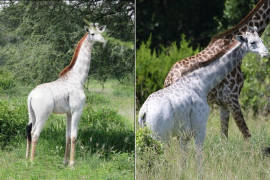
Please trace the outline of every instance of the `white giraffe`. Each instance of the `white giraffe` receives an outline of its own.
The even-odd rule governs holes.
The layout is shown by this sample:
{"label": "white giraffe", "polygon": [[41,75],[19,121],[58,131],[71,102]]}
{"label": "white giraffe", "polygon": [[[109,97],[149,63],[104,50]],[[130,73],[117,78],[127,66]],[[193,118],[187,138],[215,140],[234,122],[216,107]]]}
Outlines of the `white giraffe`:
{"label": "white giraffe", "polygon": [[78,43],[71,61],[69,65],[60,73],[60,77],[56,80],[52,82],[41,84],[32,90],[28,96],[27,105],[28,103],[29,122],[26,128],[27,134],[27,141],[26,158],[28,158],[29,154],[30,145],[32,145],[31,150],[31,155],[30,160],[33,162],[35,154],[36,145],[42,129],[46,121],[51,113],[61,114],[65,113],[67,117],[66,132],[66,144],[64,160],[64,164],[68,165],[68,156],[70,152],[70,158],[69,165],[74,166],[75,143],[77,137],[78,125],[85,102],[86,95],[85,97],[83,86],[88,75],[91,57],[91,51],[95,42],[100,42],[104,44],[106,42],[102,35],[105,30],[105,26],[101,27],[100,28],[96,22],[95,26],[91,23],[89,27],[85,27],[87,32]]}
{"label": "white giraffe", "polygon": [[230,50],[220,58],[208,65],[200,68],[182,77],[176,82],[170,86],[153,93],[146,100],[140,110],[138,119],[140,126],[147,126],[151,131],[154,138],[162,141],[167,142],[169,138],[175,136],[180,138],[180,145],[183,150],[186,151],[186,145],[191,136],[194,135],[196,147],[199,168],[201,167],[202,155],[202,149],[206,132],[206,128],[209,112],[209,106],[207,102],[207,96],[210,90],[218,84],[229,73],[238,65],[243,57],[247,52],[251,52],[259,54],[262,56],[268,56],[268,51],[262,42],[256,31],[252,32],[248,32],[240,36],[235,36],[235,47]]}

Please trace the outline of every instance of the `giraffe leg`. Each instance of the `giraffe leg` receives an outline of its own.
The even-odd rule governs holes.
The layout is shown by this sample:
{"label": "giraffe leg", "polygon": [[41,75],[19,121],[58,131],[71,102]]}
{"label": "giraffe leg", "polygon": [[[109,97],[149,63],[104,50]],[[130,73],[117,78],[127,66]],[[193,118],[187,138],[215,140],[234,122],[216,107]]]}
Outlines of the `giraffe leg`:
{"label": "giraffe leg", "polygon": [[221,131],[222,135],[224,135],[227,139],[228,137],[228,131],[229,119],[230,113],[227,107],[223,106],[220,106],[220,113],[221,127]]}
{"label": "giraffe leg", "polygon": [[245,139],[247,139],[252,136],[251,135],[248,128],[243,116],[241,109],[241,107],[238,101],[239,100],[234,101],[232,106],[230,107],[232,114],[233,117],[236,123],[236,124],[243,135]]}
{"label": "giraffe leg", "polygon": [[203,165],[203,146],[206,134],[206,127],[209,115],[209,107],[207,103],[205,102],[198,102],[197,104],[196,102],[193,106],[191,117],[191,125],[194,135],[195,139],[196,151],[197,164],[198,172],[199,179],[201,179],[203,170],[202,163]]}
{"label": "giraffe leg", "polygon": [[77,111],[72,114],[71,127],[71,144],[70,155],[70,159],[69,166],[73,166],[75,162],[75,154],[76,142],[78,127],[79,120],[82,112],[82,108],[81,110]]}
{"label": "giraffe leg", "polygon": [[195,137],[196,153],[197,165],[198,179],[202,179],[203,173],[203,143],[205,138],[206,132],[206,126],[204,130],[195,132]]}
{"label": "giraffe leg", "polygon": [[49,114],[45,113],[39,117],[37,117],[37,119],[34,125],[33,124],[32,134],[31,132],[32,141],[31,154],[30,159],[32,163],[34,160],[35,153],[36,151],[36,147],[38,140],[38,139],[43,128],[45,123],[49,116]]}
{"label": "giraffe leg", "polygon": [[179,140],[181,153],[182,154],[181,156],[180,163],[183,168],[185,168],[187,166],[186,163],[188,150],[188,146],[190,139],[190,137],[181,136],[177,139]]}
{"label": "giraffe leg", "polygon": [[64,165],[66,165],[68,164],[68,157],[70,153],[71,137],[70,139],[71,124],[71,114],[67,113],[67,118],[66,133],[66,146],[65,150],[64,163],[63,161]]}
{"label": "giraffe leg", "polygon": [[70,155],[70,159],[69,166],[72,167],[73,167],[75,163],[75,159],[73,158],[75,158],[75,154],[76,142],[76,138],[71,138],[71,146]]}
{"label": "giraffe leg", "polygon": [[36,149],[37,140],[33,140],[32,143],[31,155],[30,159],[32,163],[34,160],[35,153]]}

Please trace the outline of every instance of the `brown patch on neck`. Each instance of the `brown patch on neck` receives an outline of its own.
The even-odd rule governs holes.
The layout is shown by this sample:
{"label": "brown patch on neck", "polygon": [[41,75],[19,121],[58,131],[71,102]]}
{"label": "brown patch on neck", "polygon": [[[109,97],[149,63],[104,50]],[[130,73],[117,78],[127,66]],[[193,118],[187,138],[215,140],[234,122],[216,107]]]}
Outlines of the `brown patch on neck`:
{"label": "brown patch on neck", "polygon": [[[164,87],[167,87],[174,83],[176,80],[185,75],[201,67],[205,67],[206,66],[217,59],[221,57],[225,54],[232,48],[238,44],[238,41],[234,40],[235,39],[230,40],[226,39],[220,39],[210,44],[203,50],[197,54],[193,56],[184,59],[177,62],[172,66],[170,71],[167,76],[164,83]],[[209,53],[213,48],[217,48],[217,52]]]}
{"label": "brown patch on neck", "polygon": [[[204,50],[199,53],[198,54],[194,56],[194,63],[190,62],[193,60],[189,58],[185,59],[191,64],[189,68],[185,69],[182,73],[182,76],[199,68],[202,67],[206,66],[217,59],[221,57],[225,54],[232,48],[238,44],[238,41],[234,40],[229,41],[223,40],[220,43],[220,50],[218,50],[218,52],[212,54],[208,54],[207,52],[209,50]],[[204,53],[209,55],[206,57],[208,58],[200,58],[201,54],[205,54]],[[209,49],[212,49],[212,47],[209,47]]]}
{"label": "brown patch on neck", "polygon": [[81,39],[78,43],[73,55],[72,59],[69,65],[67,66],[60,72],[59,77],[63,76],[72,69],[72,68],[75,64],[78,56],[78,54],[82,45],[82,44],[86,38],[88,34],[87,32]]}
{"label": "brown patch on neck", "polygon": [[267,0],[261,0],[256,4],[255,8],[252,9],[249,13],[249,14],[244,17],[237,25],[226,31],[222,33],[217,35],[212,38],[210,43],[211,43],[216,40],[222,38],[229,38],[231,39],[235,33],[239,32],[239,30],[243,25],[247,24],[247,22],[251,20],[255,13],[262,7],[264,3],[267,3]]}

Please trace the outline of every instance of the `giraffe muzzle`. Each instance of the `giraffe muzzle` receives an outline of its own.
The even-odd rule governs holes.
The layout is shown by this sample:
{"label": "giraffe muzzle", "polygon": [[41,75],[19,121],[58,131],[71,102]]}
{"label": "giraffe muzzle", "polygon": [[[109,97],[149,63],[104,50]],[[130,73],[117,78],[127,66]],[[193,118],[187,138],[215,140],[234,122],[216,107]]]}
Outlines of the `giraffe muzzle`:
{"label": "giraffe muzzle", "polygon": [[262,59],[263,58],[265,58],[269,57],[269,52],[267,51],[261,54]]}

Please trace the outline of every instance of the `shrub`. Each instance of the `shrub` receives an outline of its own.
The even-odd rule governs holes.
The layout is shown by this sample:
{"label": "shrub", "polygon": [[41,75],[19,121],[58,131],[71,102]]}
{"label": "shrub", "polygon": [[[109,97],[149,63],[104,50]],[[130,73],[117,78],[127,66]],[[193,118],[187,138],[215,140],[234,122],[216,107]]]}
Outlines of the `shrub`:
{"label": "shrub", "polygon": [[[252,110],[254,115],[256,115],[259,113],[264,113],[264,115],[268,114],[270,111],[270,90],[270,80],[269,76],[270,70],[270,63],[269,59],[264,58],[264,59],[259,58],[259,56],[252,54],[248,54],[242,61],[242,65],[241,67],[244,74],[245,80],[244,85],[242,89],[240,99],[242,106],[245,110]],[[263,43],[267,46],[265,47],[270,47],[270,42],[269,44],[270,37],[266,34],[270,32],[270,28],[268,27],[267,27],[262,37],[263,41]]]}
{"label": "shrub", "polygon": [[146,152],[149,151],[153,152],[153,155],[159,155],[163,153],[162,145],[161,142],[160,142],[156,140],[151,137],[150,130],[146,127],[142,128],[141,128],[136,131],[136,154],[138,155],[142,155]]}
{"label": "shrub", "polygon": [[27,110],[26,103],[19,103],[21,102],[16,103],[16,105],[11,104],[6,101],[4,101],[0,100],[0,147],[3,148],[12,140],[15,139],[20,139],[20,138],[25,136],[25,127],[27,123],[28,119],[28,115]]}
{"label": "shrub", "polygon": [[86,106],[83,113],[80,125],[80,131],[78,140],[80,140],[82,145],[88,148],[92,151],[99,151],[105,155],[111,152],[134,152],[134,132],[131,125],[121,116],[116,112],[112,110],[107,108],[103,108],[95,110],[90,106]]}
{"label": "shrub", "polygon": [[11,89],[15,87],[15,83],[14,78],[10,73],[4,71],[0,71],[0,91],[3,90],[7,90]]}
{"label": "shrub", "polygon": [[93,50],[91,62],[91,66],[90,75],[92,76],[100,82],[103,87],[105,85],[104,84],[108,78],[115,78],[121,82],[123,82],[126,78],[130,76],[130,74],[134,75],[134,66],[135,62],[134,59],[135,59],[133,43],[128,41],[128,42],[123,41],[110,37],[106,37],[104,38],[108,40],[106,46],[103,48],[99,47],[102,45],[94,45],[96,46]]}
{"label": "shrub", "polygon": [[157,54],[155,51],[151,53],[150,44],[151,40],[149,39],[146,43],[142,43],[142,44],[136,53],[136,99],[137,107],[140,107],[142,104],[150,94],[162,88],[163,88],[164,81],[172,65],[177,61],[195,54],[198,52],[198,49],[194,50],[189,46],[190,42],[186,40],[184,35],[182,35],[181,40],[180,48],[177,47],[176,43],[172,43],[171,47],[166,48],[162,48],[162,50]]}
{"label": "shrub", "polygon": [[100,104],[108,104],[110,102],[109,99],[105,98],[102,94],[98,93],[90,92],[86,94],[86,101],[87,103],[95,105]]}
{"label": "shrub", "polygon": [[150,131],[147,127],[143,127],[145,128],[141,128],[136,131],[136,157],[140,159],[136,159],[138,160],[142,160],[141,163],[137,163],[144,169],[148,169],[150,170],[153,165],[156,161],[160,160],[160,158],[163,153],[163,147],[161,143],[161,142],[158,141],[153,139],[151,136]]}

